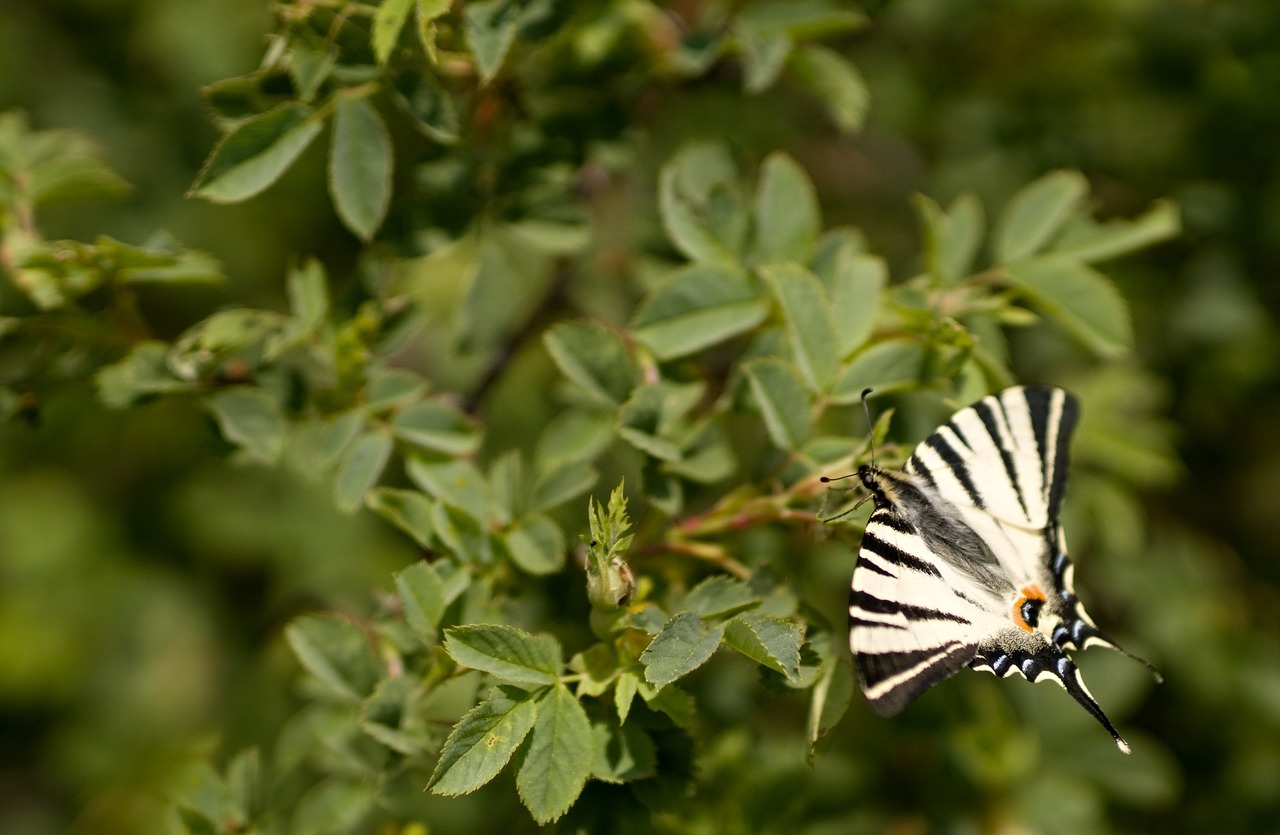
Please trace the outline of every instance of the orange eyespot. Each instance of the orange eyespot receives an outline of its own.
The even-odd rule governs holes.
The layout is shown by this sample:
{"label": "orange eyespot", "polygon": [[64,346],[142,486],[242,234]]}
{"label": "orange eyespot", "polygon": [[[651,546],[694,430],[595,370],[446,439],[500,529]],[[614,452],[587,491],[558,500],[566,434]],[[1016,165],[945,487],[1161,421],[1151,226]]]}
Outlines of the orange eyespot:
{"label": "orange eyespot", "polygon": [[1047,600],[1045,593],[1041,590],[1037,584],[1029,584],[1020,589],[1020,595],[1014,602],[1012,608],[1012,621],[1020,628],[1028,632],[1032,632],[1038,623],[1039,611]]}

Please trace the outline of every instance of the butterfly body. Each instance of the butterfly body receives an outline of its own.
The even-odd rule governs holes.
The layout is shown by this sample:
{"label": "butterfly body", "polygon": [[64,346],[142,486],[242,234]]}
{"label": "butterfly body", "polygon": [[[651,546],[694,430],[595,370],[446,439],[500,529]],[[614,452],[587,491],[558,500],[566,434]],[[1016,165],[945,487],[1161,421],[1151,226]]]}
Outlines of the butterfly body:
{"label": "butterfly body", "polygon": [[872,709],[882,716],[895,715],[926,689],[966,666],[1002,677],[1021,675],[1032,682],[1051,680],[1059,684],[1107,730],[1122,750],[1129,749],[1084,685],[1068,652],[1096,644],[1115,646],[1099,632],[1074,593],[1072,570],[1058,516],[1067,470],[1067,446],[1078,412],[1075,399],[1061,389],[1014,387],[962,409],[917,447],[900,473],[867,464],[857,474],[874,501],[851,584],[850,637],[860,688]]}

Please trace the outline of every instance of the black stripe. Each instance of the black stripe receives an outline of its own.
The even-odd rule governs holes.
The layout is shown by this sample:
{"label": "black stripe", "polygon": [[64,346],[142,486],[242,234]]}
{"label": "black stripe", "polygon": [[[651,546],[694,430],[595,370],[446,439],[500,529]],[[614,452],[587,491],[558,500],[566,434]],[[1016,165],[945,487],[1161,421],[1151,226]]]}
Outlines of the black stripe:
{"label": "black stripe", "polygon": [[[1012,456],[1011,451],[1005,447],[1001,440],[999,428],[990,402],[996,398],[988,398],[974,404],[974,410],[1000,453],[1006,474],[1025,517],[1029,518],[1027,507],[1023,497]],[[1010,423],[1007,412],[1004,414],[1006,427]]]}
{"label": "black stripe", "polygon": [[929,486],[934,492],[938,492],[936,480],[916,454],[913,453],[908,459],[904,468],[908,472],[924,479]]}
{"label": "black stripe", "polygon": [[936,451],[955,476],[976,507],[983,508],[984,505],[971,480],[966,465],[960,457],[943,436],[935,432],[926,439],[925,444]]}
{"label": "black stripe", "polygon": [[892,579],[897,579],[897,575],[891,573],[871,560],[866,560],[859,558],[855,568],[855,574],[858,569],[866,569]]}
{"label": "black stripe", "polygon": [[875,524],[881,524],[899,533],[910,535],[916,535],[916,529],[901,516],[889,509],[885,508],[877,511],[868,519],[868,525]]}
{"label": "black stripe", "polygon": [[913,555],[907,553],[896,546],[875,536],[871,531],[867,531],[862,541],[862,549],[870,551],[890,563],[922,573],[941,578],[941,574],[935,566]]}
{"label": "black stripe", "polygon": [[915,675],[876,698],[867,700],[874,713],[883,716],[891,716],[896,714],[921,693],[967,664],[973,657],[976,646],[952,643],[925,650],[899,651],[880,653],[870,653],[859,651],[855,653],[857,676],[863,693],[880,682],[914,668],[926,661],[933,661],[917,671]]}
{"label": "black stripe", "polygon": [[850,627],[857,627],[880,628],[906,630],[908,627],[898,624],[879,622],[851,616],[849,622]]}
{"label": "black stripe", "polygon": [[973,445],[969,441],[961,429],[955,422],[954,418],[946,423],[945,426],[951,430],[962,444],[971,450],[973,449]]}
{"label": "black stripe", "polygon": [[887,615],[901,614],[910,620],[939,620],[952,622],[964,625],[972,625],[970,621],[957,615],[939,610],[881,599],[860,590],[851,590],[850,605],[871,613]]}

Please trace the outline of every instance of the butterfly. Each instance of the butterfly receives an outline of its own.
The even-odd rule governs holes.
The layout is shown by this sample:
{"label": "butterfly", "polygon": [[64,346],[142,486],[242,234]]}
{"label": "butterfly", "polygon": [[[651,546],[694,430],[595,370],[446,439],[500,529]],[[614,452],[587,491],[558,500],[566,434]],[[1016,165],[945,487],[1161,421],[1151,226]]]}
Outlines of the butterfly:
{"label": "butterfly", "polygon": [[849,638],[861,691],[872,710],[881,716],[894,716],[924,691],[966,666],[1002,677],[1018,674],[1032,682],[1055,681],[1109,732],[1124,753],[1130,748],[1087,689],[1069,652],[1098,644],[1128,654],[1097,629],[1073,590],[1073,569],[1058,518],[1068,472],[1068,445],[1080,412],[1076,398],[1060,388],[1011,387],[960,410],[915,448],[900,472],[883,469],[872,463],[855,472],[875,506],[865,529],[852,580],[849,607]]}

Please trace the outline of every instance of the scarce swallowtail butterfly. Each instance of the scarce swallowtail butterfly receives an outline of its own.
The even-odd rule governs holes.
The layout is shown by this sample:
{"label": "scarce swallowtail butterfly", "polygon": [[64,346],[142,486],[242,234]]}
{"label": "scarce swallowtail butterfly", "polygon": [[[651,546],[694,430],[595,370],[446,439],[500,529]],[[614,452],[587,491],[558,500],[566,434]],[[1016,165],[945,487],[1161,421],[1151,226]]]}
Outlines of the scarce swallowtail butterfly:
{"label": "scarce swallowtail butterfly", "polygon": [[1002,677],[1018,674],[1033,682],[1052,680],[1060,685],[1109,732],[1122,752],[1130,749],[1086,687],[1068,652],[1099,644],[1124,652],[1098,630],[1073,591],[1073,570],[1058,517],[1068,471],[1068,444],[1079,414],[1076,398],[1059,388],[1014,386],[964,408],[918,445],[900,472],[881,469],[872,462],[855,473],[875,504],[865,529],[851,584],[849,634],[860,689],[874,713],[894,716],[925,690],[966,666]]}

